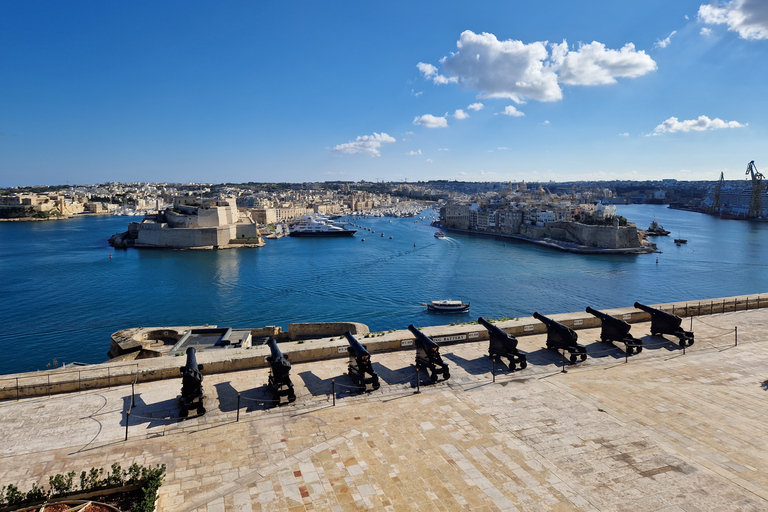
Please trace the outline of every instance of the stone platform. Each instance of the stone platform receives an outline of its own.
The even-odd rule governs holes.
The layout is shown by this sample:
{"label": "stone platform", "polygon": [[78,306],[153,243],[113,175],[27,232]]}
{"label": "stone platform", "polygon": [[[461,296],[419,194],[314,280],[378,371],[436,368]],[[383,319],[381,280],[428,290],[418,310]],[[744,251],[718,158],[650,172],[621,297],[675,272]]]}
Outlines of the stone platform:
{"label": "stone platform", "polygon": [[16,484],[23,491],[55,474],[120,464],[166,464],[169,470],[160,492],[159,511],[180,512],[248,512],[264,510],[543,510],[657,511],[768,510],[768,433],[764,424],[768,407],[768,309],[757,309],[694,317],[695,343],[684,352],[673,340],[649,336],[649,322],[633,324],[632,333],[644,340],[644,351],[627,359],[619,348],[599,342],[599,328],[579,330],[579,341],[588,347],[590,359],[561,373],[561,356],[544,349],[545,334],[521,337],[519,349],[528,353],[529,368],[512,373],[498,367],[494,383],[485,340],[440,348],[451,369],[451,380],[421,386],[417,395],[413,350],[373,354],[374,367],[383,382],[379,390],[366,394],[352,389],[343,358],[293,365],[292,376],[299,397],[294,404],[273,407],[266,389],[267,367],[205,376],[206,416],[178,419],[181,378],[138,383],[126,435],[126,415],[131,403],[131,385],[0,402],[0,485]]}

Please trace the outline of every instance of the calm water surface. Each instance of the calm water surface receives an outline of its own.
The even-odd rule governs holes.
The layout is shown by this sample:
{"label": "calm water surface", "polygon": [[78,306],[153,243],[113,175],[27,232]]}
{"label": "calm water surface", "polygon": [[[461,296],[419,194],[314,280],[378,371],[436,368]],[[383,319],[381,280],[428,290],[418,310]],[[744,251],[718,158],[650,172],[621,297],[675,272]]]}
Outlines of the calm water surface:
{"label": "calm water surface", "polygon": [[[377,331],[472,320],[481,315],[492,318],[529,316],[535,311],[548,314],[582,310],[588,305],[597,308],[628,307],[636,301],[652,303],[703,299],[768,291],[767,255],[768,251],[768,225],[725,220],[659,206],[619,206],[618,213],[645,229],[655,217],[672,235],[655,239],[662,254],[630,256],[580,256],[523,244],[450,234],[443,240],[435,239],[427,220],[375,218],[354,221],[377,232],[359,231],[352,239],[270,239],[264,248],[216,251],[113,250],[106,241],[114,233],[126,230],[130,217],[87,217],[55,222],[0,223],[0,342],[5,355],[0,360],[0,374],[44,369],[51,361],[97,363],[105,360],[111,333],[128,327],[203,324],[237,327],[283,326],[293,322],[360,321]],[[448,298],[472,301],[472,311],[464,315],[438,315],[427,313],[420,302]],[[671,238],[687,238],[688,244],[677,247]]]}

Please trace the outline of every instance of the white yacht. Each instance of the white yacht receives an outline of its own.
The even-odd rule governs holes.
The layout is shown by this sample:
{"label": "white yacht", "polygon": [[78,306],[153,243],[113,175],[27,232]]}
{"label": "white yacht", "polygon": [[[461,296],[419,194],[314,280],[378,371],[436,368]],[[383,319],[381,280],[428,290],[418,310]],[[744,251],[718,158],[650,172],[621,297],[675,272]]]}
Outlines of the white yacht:
{"label": "white yacht", "polygon": [[332,224],[323,220],[309,216],[305,216],[298,220],[292,227],[289,235],[293,237],[330,237],[353,236],[356,230],[350,229]]}

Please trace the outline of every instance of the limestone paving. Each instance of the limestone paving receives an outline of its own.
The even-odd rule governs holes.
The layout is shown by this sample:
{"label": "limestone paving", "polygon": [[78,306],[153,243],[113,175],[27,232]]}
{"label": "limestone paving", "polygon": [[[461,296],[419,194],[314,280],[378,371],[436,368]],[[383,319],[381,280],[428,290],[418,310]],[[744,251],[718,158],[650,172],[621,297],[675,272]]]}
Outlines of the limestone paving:
{"label": "limestone paving", "polygon": [[[768,345],[764,336],[768,322],[768,311],[752,310],[694,318],[695,344],[684,351],[671,340],[648,335],[649,323],[633,324],[632,333],[644,340],[644,351],[627,359],[619,348],[598,341],[599,329],[579,330],[579,341],[587,346],[591,358],[562,372],[560,356],[544,348],[545,335],[521,337],[519,348],[528,353],[529,367],[513,373],[497,364],[495,382],[486,342],[441,346],[441,352],[451,368],[451,380],[431,384],[424,374],[417,392],[413,350],[372,354],[382,387],[366,394],[356,390],[347,376],[345,358],[293,365],[291,375],[299,398],[292,404],[275,406],[266,387],[268,368],[205,376],[206,415],[179,419],[180,378],[138,384],[132,409],[130,385],[0,403],[0,485],[13,484],[26,491],[35,482],[46,484],[50,475],[119,464],[167,464],[167,476],[160,490],[159,510],[177,512],[228,512],[326,510],[622,511],[768,510],[768,435],[763,425],[768,403]],[[126,410],[130,410],[126,440]]]}

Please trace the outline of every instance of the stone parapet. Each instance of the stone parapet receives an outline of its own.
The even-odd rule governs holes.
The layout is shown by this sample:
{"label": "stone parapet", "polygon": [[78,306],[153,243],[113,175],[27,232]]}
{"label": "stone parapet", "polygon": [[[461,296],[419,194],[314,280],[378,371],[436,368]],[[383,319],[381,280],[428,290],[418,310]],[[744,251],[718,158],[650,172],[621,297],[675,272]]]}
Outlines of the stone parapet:
{"label": "stone parapet", "polygon": [[[184,366],[184,357],[166,356],[127,362],[114,361],[68,369],[61,369],[0,376],[0,399],[11,399],[71,392],[86,389],[101,388],[162,379],[180,378],[179,368]],[[681,317],[710,315],[768,307],[768,294],[763,295],[749,295],[692,301],[650,305]],[[269,366],[265,358],[271,353],[265,344],[246,349],[220,349],[202,350],[197,353],[198,363],[204,365],[205,374],[223,373]],[[348,343],[342,335],[305,341],[291,341],[279,343],[283,354],[294,364],[327,359],[348,357]],[[422,331],[440,345],[488,340],[488,332],[474,321],[465,324],[424,327]],[[407,329],[383,333],[355,333],[356,337],[372,354],[400,350],[413,350],[414,337]],[[522,317],[494,323],[516,337],[546,333],[545,325],[532,317]],[[575,330],[600,327],[601,321],[585,311],[555,314],[547,311],[541,313]],[[631,323],[650,321],[650,314],[632,307],[599,310]],[[150,338],[151,333],[170,336],[182,328],[163,328],[144,328]],[[137,341],[130,334],[133,330],[120,331],[122,340]],[[350,326],[356,323],[329,323],[336,326]],[[144,341],[143,330],[139,337]]]}

